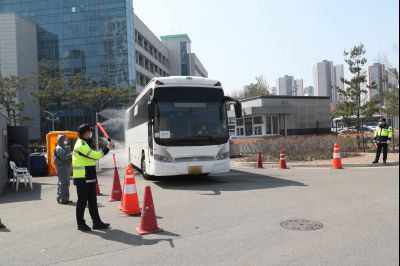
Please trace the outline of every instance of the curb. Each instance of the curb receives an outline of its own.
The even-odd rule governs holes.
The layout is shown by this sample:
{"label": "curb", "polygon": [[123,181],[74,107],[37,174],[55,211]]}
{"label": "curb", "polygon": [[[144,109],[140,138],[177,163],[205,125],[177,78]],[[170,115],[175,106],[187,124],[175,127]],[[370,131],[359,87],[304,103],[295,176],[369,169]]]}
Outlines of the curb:
{"label": "curb", "polygon": [[[345,168],[363,168],[367,167],[371,168],[390,167],[392,167],[399,166],[399,162],[390,162],[392,163],[388,163],[385,167],[383,164],[372,165],[374,164],[343,164],[344,169]],[[291,168],[332,168],[332,164],[290,164],[289,162],[288,167]],[[256,168],[256,162],[231,162],[231,166],[234,167]],[[265,169],[270,169],[279,168],[279,163],[274,163],[266,162],[264,163],[263,164]]]}

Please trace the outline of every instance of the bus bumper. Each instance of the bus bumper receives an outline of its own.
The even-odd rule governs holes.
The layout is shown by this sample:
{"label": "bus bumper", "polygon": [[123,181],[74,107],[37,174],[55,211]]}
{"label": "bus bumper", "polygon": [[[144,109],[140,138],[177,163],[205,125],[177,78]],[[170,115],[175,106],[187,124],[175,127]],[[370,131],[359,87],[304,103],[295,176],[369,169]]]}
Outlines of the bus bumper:
{"label": "bus bumper", "polygon": [[204,162],[172,163],[162,163],[157,161],[153,161],[152,164],[153,167],[150,167],[149,172],[150,175],[159,176],[169,176],[184,175],[207,174],[212,174],[228,172],[230,171],[230,162],[229,158],[224,160]]}

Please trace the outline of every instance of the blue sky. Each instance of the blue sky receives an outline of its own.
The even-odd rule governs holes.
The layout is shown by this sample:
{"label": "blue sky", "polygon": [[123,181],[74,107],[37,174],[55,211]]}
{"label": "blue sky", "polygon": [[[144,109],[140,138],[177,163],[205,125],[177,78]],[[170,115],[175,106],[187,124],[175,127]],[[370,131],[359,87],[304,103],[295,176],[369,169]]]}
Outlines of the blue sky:
{"label": "blue sky", "polygon": [[343,64],[343,50],[348,49],[361,42],[365,44],[369,63],[375,62],[380,53],[387,54],[397,65],[398,53],[394,52],[393,46],[398,45],[399,35],[399,2],[395,0],[374,1],[370,0],[308,0],[296,1],[282,0],[276,1],[262,0],[133,0],[135,12],[158,36],[167,34],[188,33],[192,40],[192,51],[196,53],[209,72],[210,77],[221,79],[226,90],[239,89],[253,81],[255,76],[263,75],[271,86],[275,86],[277,78],[286,74],[293,75],[298,78],[303,78],[305,86],[312,85],[312,65],[324,59],[332,60],[336,64]]}

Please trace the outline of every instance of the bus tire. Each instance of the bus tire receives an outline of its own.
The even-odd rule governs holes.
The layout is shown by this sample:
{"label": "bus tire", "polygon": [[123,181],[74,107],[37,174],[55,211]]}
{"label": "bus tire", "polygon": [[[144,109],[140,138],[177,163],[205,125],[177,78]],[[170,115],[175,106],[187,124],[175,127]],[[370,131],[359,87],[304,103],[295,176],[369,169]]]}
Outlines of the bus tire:
{"label": "bus tire", "polygon": [[146,170],[147,168],[146,163],[145,156],[143,153],[141,161],[141,173],[144,179],[147,180],[151,180],[155,177],[148,175]]}

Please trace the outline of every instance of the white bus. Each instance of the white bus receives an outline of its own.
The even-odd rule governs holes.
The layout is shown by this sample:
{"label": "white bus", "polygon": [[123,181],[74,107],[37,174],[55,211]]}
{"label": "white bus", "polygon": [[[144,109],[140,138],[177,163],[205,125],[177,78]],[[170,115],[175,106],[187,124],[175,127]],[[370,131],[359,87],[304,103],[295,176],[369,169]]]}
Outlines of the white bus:
{"label": "white bus", "polygon": [[154,78],[150,82],[138,96],[133,106],[127,110],[126,119],[126,147],[130,164],[140,169],[145,179],[151,179],[155,176],[200,175],[206,175],[214,173],[228,172],[230,168],[229,159],[229,131],[227,113],[227,104],[234,104],[236,116],[240,118],[242,113],[242,108],[240,103],[234,99],[225,96],[221,83],[217,80],[195,77],[169,77],[165,78]]}

